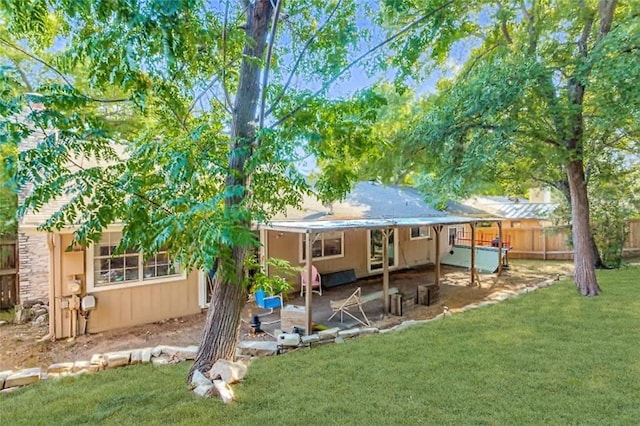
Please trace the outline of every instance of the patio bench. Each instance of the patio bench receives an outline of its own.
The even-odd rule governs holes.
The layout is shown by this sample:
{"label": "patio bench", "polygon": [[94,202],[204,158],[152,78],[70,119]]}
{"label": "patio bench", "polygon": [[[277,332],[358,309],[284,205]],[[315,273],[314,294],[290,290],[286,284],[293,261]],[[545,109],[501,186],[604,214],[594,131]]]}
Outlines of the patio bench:
{"label": "patio bench", "polygon": [[356,275],[354,269],[350,269],[346,270],[340,271],[324,274],[321,274],[322,284],[324,288],[336,287],[342,285],[351,283],[356,281]]}

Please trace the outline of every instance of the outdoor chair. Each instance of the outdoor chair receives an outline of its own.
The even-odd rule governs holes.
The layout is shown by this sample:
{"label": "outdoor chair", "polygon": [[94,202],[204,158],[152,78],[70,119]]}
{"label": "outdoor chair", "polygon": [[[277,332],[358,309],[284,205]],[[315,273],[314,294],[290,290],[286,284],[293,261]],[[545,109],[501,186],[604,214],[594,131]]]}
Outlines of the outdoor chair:
{"label": "outdoor chair", "polygon": [[254,294],[255,301],[257,306],[262,309],[269,310],[268,314],[272,314],[274,309],[281,308],[283,307],[283,300],[281,294],[275,295],[269,295],[262,289],[257,289]]}
{"label": "outdoor chair", "polygon": [[[321,277],[315,266],[312,265],[312,292],[318,293],[321,297],[322,295]],[[301,287],[300,296],[303,296],[305,289],[307,286],[307,270],[305,267],[301,273]]]}

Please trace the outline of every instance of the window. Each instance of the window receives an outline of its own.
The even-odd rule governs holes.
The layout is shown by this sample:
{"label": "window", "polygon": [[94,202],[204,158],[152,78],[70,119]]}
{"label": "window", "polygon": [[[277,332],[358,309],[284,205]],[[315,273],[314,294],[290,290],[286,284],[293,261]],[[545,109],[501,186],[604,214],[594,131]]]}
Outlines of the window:
{"label": "window", "polygon": [[181,276],[181,269],[178,263],[171,261],[166,251],[159,251],[145,262],[142,254],[133,250],[126,250],[123,254],[113,255],[122,235],[116,232],[104,233],[100,242],[93,245],[89,268],[89,276],[93,277],[93,288],[108,287],[121,284],[133,284],[165,277]]}
{"label": "window", "polygon": [[[323,259],[340,257],[344,256],[343,244],[344,240],[344,236],[343,232],[328,232],[317,234],[317,235],[311,246],[312,259]],[[301,257],[302,261],[306,260],[306,243],[305,236],[301,234]]]}
{"label": "window", "polygon": [[463,238],[464,234],[464,228],[462,227],[449,226],[448,228],[448,232],[449,244],[451,246],[455,245],[457,243],[459,239]]}
{"label": "window", "polygon": [[418,227],[411,227],[410,232],[410,238],[411,240],[422,239],[430,238],[430,227],[428,226],[420,226]]}

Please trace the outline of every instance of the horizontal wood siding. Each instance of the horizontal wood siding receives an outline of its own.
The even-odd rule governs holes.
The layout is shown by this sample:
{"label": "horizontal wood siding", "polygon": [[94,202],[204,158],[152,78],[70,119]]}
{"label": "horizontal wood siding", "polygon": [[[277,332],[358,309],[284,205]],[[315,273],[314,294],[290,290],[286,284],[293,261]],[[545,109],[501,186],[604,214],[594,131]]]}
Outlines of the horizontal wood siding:
{"label": "horizontal wood siding", "polygon": [[92,333],[149,323],[171,318],[179,317],[198,313],[201,309],[198,303],[197,273],[193,273],[185,280],[151,284],[142,286],[98,292],[94,293],[96,300],[96,309],[90,315],[88,323],[88,331]]}

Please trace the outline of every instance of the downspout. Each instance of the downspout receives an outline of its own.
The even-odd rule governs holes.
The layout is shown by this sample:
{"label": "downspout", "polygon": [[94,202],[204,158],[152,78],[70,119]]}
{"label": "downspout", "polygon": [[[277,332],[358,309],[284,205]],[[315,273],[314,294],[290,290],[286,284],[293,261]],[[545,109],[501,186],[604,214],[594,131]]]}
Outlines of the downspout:
{"label": "downspout", "polygon": [[49,300],[49,330],[48,334],[39,339],[39,342],[50,340],[55,341],[55,292],[54,286],[55,274],[55,265],[53,253],[55,248],[55,242],[53,233],[47,233],[47,243],[49,254],[49,272],[48,276],[49,288],[49,292],[48,296]]}

